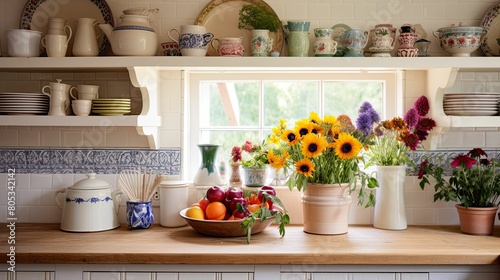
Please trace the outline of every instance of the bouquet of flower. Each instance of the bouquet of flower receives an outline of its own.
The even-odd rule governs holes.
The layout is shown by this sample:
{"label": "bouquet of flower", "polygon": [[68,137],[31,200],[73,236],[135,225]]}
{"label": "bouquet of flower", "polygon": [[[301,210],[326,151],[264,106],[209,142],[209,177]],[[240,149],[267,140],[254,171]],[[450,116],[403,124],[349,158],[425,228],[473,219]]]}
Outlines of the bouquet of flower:
{"label": "bouquet of flower", "polygon": [[427,137],[429,133],[436,125],[434,120],[425,116],[429,111],[429,105],[428,100],[425,96],[421,96],[408,111],[404,114],[403,118],[399,117],[395,117],[389,120],[385,120],[381,122],[375,127],[374,131],[377,136],[367,155],[369,159],[368,163],[382,166],[393,166],[400,165],[412,162],[408,155],[411,150],[415,150]]}
{"label": "bouquet of flower", "polygon": [[242,146],[234,146],[231,152],[230,163],[236,163],[241,162],[243,167],[254,167],[261,168],[266,166],[269,164],[268,159],[268,150],[267,146],[266,141],[263,141],[262,144],[254,144],[247,140]]}
{"label": "bouquet of flower", "polygon": [[277,154],[276,161],[285,162],[285,166],[293,164],[295,172],[289,177],[288,184],[291,190],[295,187],[299,190],[305,189],[308,183],[331,184],[349,183],[351,192],[356,189],[356,183],[361,179],[361,188],[359,192],[359,203],[364,205],[366,197],[370,198],[365,207],[375,204],[373,194],[367,193],[366,186],[374,189],[377,185],[376,179],[370,177],[361,170],[360,163],[363,159],[360,154],[364,147],[368,148],[372,142],[374,135],[372,134],[373,124],[380,120],[378,113],[374,110],[370,103],[364,102],[360,108],[355,127],[347,115],[334,116],[328,115],[321,119],[315,112],[311,112],[309,118],[297,121],[292,129],[287,128],[286,121],[281,120],[279,125],[273,129],[273,134],[270,139],[279,139],[278,149],[273,150],[273,154]]}
{"label": "bouquet of flower", "polygon": [[498,206],[500,203],[500,163],[497,159],[488,160],[488,156],[481,148],[474,148],[466,154],[461,154],[452,159],[450,164],[453,169],[452,174],[447,182],[444,178],[444,171],[442,167],[432,163],[427,159],[421,163],[418,178],[421,179],[420,186],[423,190],[425,185],[430,183],[429,176],[433,177],[436,181],[434,188],[435,189],[434,200],[458,201],[465,207],[483,207]]}

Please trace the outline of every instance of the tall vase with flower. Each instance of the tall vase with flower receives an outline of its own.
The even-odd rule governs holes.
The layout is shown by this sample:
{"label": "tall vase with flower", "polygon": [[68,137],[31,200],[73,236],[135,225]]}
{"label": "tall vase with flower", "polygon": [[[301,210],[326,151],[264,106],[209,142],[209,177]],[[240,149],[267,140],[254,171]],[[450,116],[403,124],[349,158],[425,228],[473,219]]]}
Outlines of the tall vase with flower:
{"label": "tall vase with flower", "polygon": [[375,206],[374,217],[374,227],[383,229],[396,230],[402,230],[407,228],[407,224],[404,194],[404,187],[406,175],[406,166],[413,163],[409,157],[409,152],[417,149],[427,137],[429,133],[436,125],[435,121],[430,118],[426,117],[430,108],[428,100],[425,96],[421,96],[404,115],[403,118],[399,117],[395,117],[389,120],[381,121],[375,128],[376,139],[367,154],[368,162],[368,166],[373,165],[373,169],[379,183],[379,187],[376,191],[376,198],[377,202]]}
{"label": "tall vase with flower", "polygon": [[[443,167],[437,163],[434,157],[434,161],[430,158],[425,159],[420,165],[418,177],[420,180],[420,186],[423,190],[426,184],[431,184],[430,177],[434,178],[434,201],[441,200],[449,202],[458,201],[456,207],[459,214],[461,232],[476,235],[491,235],[493,232],[494,221],[496,213],[500,204],[500,160],[496,159],[489,159],[487,153],[483,150],[479,148],[475,148],[464,154],[460,154],[453,158],[449,164],[453,168],[452,173],[448,180],[445,179],[446,173]],[[436,160],[443,160],[439,158]]]}
{"label": "tall vase with flower", "polygon": [[350,194],[357,189],[359,204],[368,207],[374,205],[374,197],[370,191],[377,186],[377,181],[362,170],[360,164],[363,159],[361,155],[363,147],[368,148],[373,138],[372,130],[373,124],[379,121],[378,113],[373,109],[370,103],[364,102],[360,108],[358,117],[355,126],[347,115],[334,116],[328,115],[321,119],[315,112],[311,112],[308,118],[297,121],[293,128],[288,128],[285,121],[280,121],[279,126],[273,129],[274,138],[279,138],[284,148],[281,156],[287,158],[286,164],[294,167],[294,171],[287,180],[290,189],[296,188],[303,191],[304,232],[319,234],[342,234],[348,232],[348,219],[351,200]]}

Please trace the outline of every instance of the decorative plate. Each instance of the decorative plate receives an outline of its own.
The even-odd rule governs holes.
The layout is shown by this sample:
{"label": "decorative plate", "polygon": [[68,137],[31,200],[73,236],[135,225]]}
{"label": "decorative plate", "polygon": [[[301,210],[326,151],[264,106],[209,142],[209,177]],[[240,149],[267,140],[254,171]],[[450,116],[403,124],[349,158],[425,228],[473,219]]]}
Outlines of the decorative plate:
{"label": "decorative plate", "polygon": [[[20,22],[20,28],[39,31],[46,35],[47,31],[48,19],[54,17],[64,18],[66,22],[73,30],[73,34],[68,47],[69,53],[71,53],[73,40],[76,33],[76,19],[84,17],[95,18],[98,23],[107,23],[114,26],[114,19],[110,8],[105,0],[90,0],[68,1],[28,0],[23,9]],[[106,36],[100,36],[98,41],[99,45],[99,55],[103,56],[107,55],[110,45]],[[101,34],[100,29],[96,27],[96,34]]]}
{"label": "decorative plate", "polygon": [[485,35],[481,44],[481,49],[486,56],[500,56],[500,47],[496,40],[500,38],[500,19],[498,16],[500,9],[500,1],[492,5],[485,13],[481,21],[480,26],[485,28],[487,31],[486,35]]}
{"label": "decorative plate", "polygon": [[[198,25],[202,25],[206,27],[207,31],[214,34],[214,38],[235,37],[242,37],[242,43],[245,49],[244,56],[251,56],[251,31],[249,30],[238,29],[239,16],[239,12],[243,6],[249,4],[253,5],[262,4],[273,13],[276,14],[272,8],[265,2],[260,0],[211,0],[199,14],[194,24]],[[269,37],[273,39],[273,46],[272,51],[282,52],[284,41],[283,29],[280,29],[276,32],[271,32]],[[212,56],[219,56],[213,47],[209,45],[207,55]]]}
{"label": "decorative plate", "polygon": [[334,56],[343,56],[346,52],[346,50],[343,44],[344,35],[347,30],[352,30],[350,29],[352,28],[345,24],[337,24],[332,27],[333,32],[332,36],[333,40],[337,42],[337,51]]}

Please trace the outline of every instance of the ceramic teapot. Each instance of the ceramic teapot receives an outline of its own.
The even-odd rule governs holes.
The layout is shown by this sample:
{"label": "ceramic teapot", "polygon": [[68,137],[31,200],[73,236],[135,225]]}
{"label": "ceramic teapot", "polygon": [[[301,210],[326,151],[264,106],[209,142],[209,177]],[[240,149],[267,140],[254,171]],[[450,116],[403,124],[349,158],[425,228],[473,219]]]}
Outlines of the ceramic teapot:
{"label": "ceramic teapot", "polygon": [[[51,82],[47,85],[42,88],[42,93],[50,97],[50,106],[49,110],[48,115],[55,116],[63,116],[71,114],[70,106],[69,90],[71,86],[67,84],[61,83],[62,79],[57,79],[56,82]],[[46,92],[47,89],[51,92]]]}
{"label": "ceramic teapot", "polygon": [[70,187],[57,190],[54,196],[56,203],[62,210],[62,216],[60,228],[65,231],[76,232],[91,232],[109,230],[119,227],[118,214],[118,210],[121,200],[120,194],[123,192],[117,190],[113,190],[109,184],[105,180],[96,179],[96,173],[89,173],[87,178],[79,181]]}
{"label": "ceramic teapot", "polygon": [[120,21],[114,29],[110,24],[99,24],[99,28],[104,32],[110,42],[113,53],[119,56],[152,56],[156,55],[158,44],[158,40],[157,35],[154,29],[149,23],[153,20],[153,16],[150,12],[148,15],[134,14],[124,14],[120,16]]}

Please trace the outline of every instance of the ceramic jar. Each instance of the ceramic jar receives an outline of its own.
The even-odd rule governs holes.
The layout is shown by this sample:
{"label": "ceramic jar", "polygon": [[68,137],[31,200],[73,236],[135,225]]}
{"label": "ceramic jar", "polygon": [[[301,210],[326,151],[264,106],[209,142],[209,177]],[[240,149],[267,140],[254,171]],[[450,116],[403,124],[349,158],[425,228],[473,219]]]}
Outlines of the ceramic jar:
{"label": "ceramic jar", "polygon": [[37,31],[21,29],[11,29],[6,31],[7,41],[7,45],[8,47],[7,52],[8,56],[15,57],[36,57],[40,56],[40,45],[42,34],[41,32]]}
{"label": "ceramic jar", "polygon": [[62,216],[60,228],[65,231],[76,232],[91,232],[109,230],[119,227],[118,214],[118,209],[120,202],[120,194],[123,192],[112,189],[110,185],[103,180],[96,179],[96,173],[89,173],[87,178],[79,181],[67,188],[58,189],[54,196],[57,204],[62,210]]}
{"label": "ceramic jar", "polygon": [[245,186],[250,187],[261,187],[265,185],[267,177],[267,167],[243,167],[244,183]]}
{"label": "ceramic jar", "polygon": [[273,39],[269,37],[269,30],[268,30],[255,29],[251,31],[252,35],[251,45],[252,55],[253,56],[269,56],[269,53],[272,49],[273,43]]}
{"label": "ceramic jar", "polygon": [[[173,28],[169,30],[168,35],[171,40],[178,43],[181,51],[182,56],[206,56],[208,49],[208,45],[214,36],[213,34],[208,32],[205,26],[197,25],[182,25],[180,29]],[[173,33],[178,33],[178,38],[173,38]]]}
{"label": "ceramic jar", "polygon": [[152,200],[142,202],[138,202],[126,201],[126,220],[127,224],[130,229],[145,229],[150,228],[154,221],[154,217],[152,204]]}
{"label": "ceramic jar", "polygon": [[337,42],[333,40],[333,30],[330,28],[317,28],[313,30],[316,39],[313,45],[313,52],[315,56],[325,57],[329,57],[334,56],[337,50]]}
{"label": "ceramic jar", "polygon": [[109,39],[113,53],[120,56],[152,56],[156,54],[158,46],[158,40],[157,35],[154,29],[150,24],[153,19],[153,15],[124,14],[120,16],[120,21],[115,28],[108,24],[100,24],[99,26]]}
{"label": "ceramic jar", "polygon": [[345,31],[343,43],[347,51],[344,57],[363,57],[363,50],[367,44],[369,36],[368,31],[363,31],[359,29],[353,29]]}
{"label": "ceramic jar", "polygon": [[[56,83],[52,82],[42,88],[42,93],[50,97],[50,106],[49,110],[48,115],[55,116],[60,116],[71,115],[70,106],[69,90],[71,86],[67,84],[61,83],[62,79],[57,79]],[[46,92],[47,89],[50,92]]]}
{"label": "ceramic jar", "polygon": [[97,56],[99,53],[97,38],[94,27],[97,25],[96,19],[90,18],[79,18],[76,23],[77,25],[76,32],[73,44],[72,52],[73,56]]}
{"label": "ceramic jar", "polygon": [[418,48],[414,47],[415,43],[418,38],[418,34],[414,32],[416,31],[415,30],[412,25],[406,24],[405,24],[401,26],[400,30],[400,34],[398,38],[399,44],[400,45],[398,49],[397,55],[400,57],[414,57],[418,56]]}
{"label": "ceramic jar", "polygon": [[439,39],[440,45],[443,50],[448,53],[452,56],[463,57],[468,57],[473,52],[477,50],[481,45],[484,36],[486,35],[487,31],[485,28],[478,26],[463,26],[460,22],[459,26],[453,25],[449,27],[444,27],[437,30],[433,32],[434,36]]}
{"label": "ceramic jar", "polygon": [[244,54],[244,48],[242,44],[242,38],[240,37],[229,37],[225,38],[216,38],[211,41],[211,45],[216,51],[220,56],[243,56]]}
{"label": "ceramic jar", "polygon": [[309,40],[309,35],[310,21],[287,21],[287,25],[284,26],[284,29],[288,36],[288,52],[289,56],[302,57],[307,57],[309,52],[310,43]]}
{"label": "ceramic jar", "polygon": [[380,24],[375,26],[375,28],[370,31],[370,40],[372,45],[369,49],[373,56],[386,56],[390,57],[390,51],[392,51],[394,47],[395,40],[396,30],[391,24]]}

